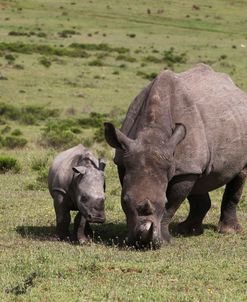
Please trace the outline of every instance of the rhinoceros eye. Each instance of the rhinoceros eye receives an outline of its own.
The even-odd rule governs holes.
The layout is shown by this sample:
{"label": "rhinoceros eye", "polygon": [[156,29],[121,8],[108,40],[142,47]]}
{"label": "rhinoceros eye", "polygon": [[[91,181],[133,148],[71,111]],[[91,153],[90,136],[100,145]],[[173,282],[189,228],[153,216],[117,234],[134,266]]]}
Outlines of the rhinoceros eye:
{"label": "rhinoceros eye", "polygon": [[86,195],[87,194],[82,194],[81,197],[81,202],[86,202],[88,199]]}

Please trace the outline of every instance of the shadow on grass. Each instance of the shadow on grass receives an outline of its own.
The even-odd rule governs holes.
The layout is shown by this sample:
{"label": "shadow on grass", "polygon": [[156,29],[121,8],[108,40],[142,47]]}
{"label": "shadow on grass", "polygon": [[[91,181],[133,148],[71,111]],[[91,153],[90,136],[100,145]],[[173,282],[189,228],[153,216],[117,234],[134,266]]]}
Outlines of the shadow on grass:
{"label": "shadow on grass", "polygon": [[57,241],[56,230],[55,226],[17,226],[16,231],[19,234],[24,238],[27,238],[35,240],[46,241]]}
{"label": "shadow on grass", "polygon": [[[193,234],[189,234],[183,235],[179,234],[177,230],[178,222],[172,222],[169,226],[169,230],[170,232],[173,237],[186,237],[199,236],[204,234],[197,235]],[[215,225],[211,224],[203,224],[203,227],[204,231],[209,230],[215,232],[217,231],[217,227]]]}
{"label": "shadow on grass", "polygon": [[[125,223],[106,223],[104,224],[91,224],[92,232],[93,232],[91,240],[95,243],[99,243],[108,246],[112,246],[119,247],[120,249],[128,247],[126,245],[125,238],[127,234],[127,227]],[[33,240],[46,241],[58,241],[56,234],[56,230],[55,226],[17,226],[16,231],[24,238],[28,238]],[[177,228],[178,222],[172,222],[169,227],[170,232],[173,237],[186,237],[195,236],[194,234],[188,235],[182,235],[177,232]],[[203,224],[204,230],[209,230],[215,233],[216,229],[216,226],[212,224]],[[71,226],[73,230],[73,223]]]}
{"label": "shadow on grass", "polygon": [[[106,245],[112,245],[123,246],[125,237],[127,232],[126,223],[106,223],[104,224],[91,224],[91,226],[93,233],[91,240],[95,243],[102,243]],[[58,241],[56,234],[56,226],[18,226],[15,231],[23,237],[23,238],[27,238],[35,240],[46,241]],[[73,223],[71,226],[71,230],[73,230]]]}

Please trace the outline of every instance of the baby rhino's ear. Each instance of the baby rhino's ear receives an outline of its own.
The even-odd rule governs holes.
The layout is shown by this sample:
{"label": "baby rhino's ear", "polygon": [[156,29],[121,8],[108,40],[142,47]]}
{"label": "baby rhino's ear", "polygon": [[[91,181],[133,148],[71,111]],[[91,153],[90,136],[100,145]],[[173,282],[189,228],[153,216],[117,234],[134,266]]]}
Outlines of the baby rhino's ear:
{"label": "baby rhino's ear", "polygon": [[75,173],[78,173],[84,175],[86,171],[86,167],[82,166],[76,166],[78,167],[74,167],[72,168]]}

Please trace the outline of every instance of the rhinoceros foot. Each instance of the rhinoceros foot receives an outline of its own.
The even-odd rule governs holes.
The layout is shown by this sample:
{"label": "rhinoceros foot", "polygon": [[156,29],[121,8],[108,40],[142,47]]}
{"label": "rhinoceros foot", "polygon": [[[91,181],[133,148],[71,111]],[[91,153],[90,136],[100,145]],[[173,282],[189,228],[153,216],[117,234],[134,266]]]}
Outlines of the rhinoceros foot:
{"label": "rhinoceros foot", "polygon": [[89,240],[85,237],[83,238],[79,238],[78,240],[78,244],[81,245],[85,245],[88,241]]}
{"label": "rhinoceros foot", "polygon": [[73,240],[70,235],[66,235],[62,236],[64,235],[60,235],[57,237],[59,241],[68,242],[72,242]]}
{"label": "rhinoceros foot", "polygon": [[224,234],[233,234],[242,232],[242,228],[241,226],[238,222],[230,224],[227,224],[221,221],[220,221],[218,225],[218,232]]}
{"label": "rhinoceros foot", "polygon": [[177,225],[177,233],[185,236],[194,235],[199,235],[203,234],[203,228],[202,224],[196,224],[190,221],[185,220]]}

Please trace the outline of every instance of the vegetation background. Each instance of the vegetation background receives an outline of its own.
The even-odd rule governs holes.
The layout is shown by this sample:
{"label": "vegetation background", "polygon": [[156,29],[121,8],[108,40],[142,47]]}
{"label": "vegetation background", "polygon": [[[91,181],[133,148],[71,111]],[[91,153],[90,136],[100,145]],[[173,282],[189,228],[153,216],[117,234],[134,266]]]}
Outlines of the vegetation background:
{"label": "vegetation background", "polygon": [[[120,206],[120,187],[115,167],[112,162],[113,150],[105,144],[102,131],[102,124],[104,120],[112,121],[119,126],[131,101],[150,80],[163,69],[168,68],[181,72],[200,62],[211,65],[215,70],[229,74],[241,89],[247,91],[247,0],[213,0],[199,1],[183,0],[127,1],[111,0],[106,1],[52,0],[0,0],[0,144],[1,148],[0,163],[0,301],[7,301],[247,301],[246,235],[247,227],[246,219],[247,199],[245,190],[238,211],[244,231],[242,234],[223,236],[214,231],[218,221],[223,188],[211,193],[213,205],[205,220],[205,233],[197,237],[175,237],[172,244],[155,251],[134,251],[122,246],[126,230],[125,219]],[[94,238],[92,243],[83,247],[57,241],[55,235],[55,218],[52,201],[47,190],[46,180],[48,168],[54,156],[58,151],[80,142],[91,148],[96,154],[105,156],[107,160],[106,177],[106,206],[107,222],[103,225],[93,225]],[[186,200],[177,213],[171,226],[172,233],[177,222],[185,218],[189,209]]]}

